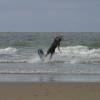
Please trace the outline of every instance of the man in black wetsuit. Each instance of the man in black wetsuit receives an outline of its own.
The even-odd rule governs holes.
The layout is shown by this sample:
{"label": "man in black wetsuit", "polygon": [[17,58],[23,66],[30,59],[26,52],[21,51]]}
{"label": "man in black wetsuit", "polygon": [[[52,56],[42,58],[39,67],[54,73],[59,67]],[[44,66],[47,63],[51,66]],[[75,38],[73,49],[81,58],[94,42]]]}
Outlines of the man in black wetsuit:
{"label": "man in black wetsuit", "polygon": [[61,35],[57,36],[56,36],[53,42],[50,47],[47,51],[46,55],[44,56],[46,57],[50,54],[51,54],[50,57],[50,61],[52,57],[55,52],[55,49],[58,47],[59,52],[61,52],[60,49],[60,44],[62,40],[63,36]]}

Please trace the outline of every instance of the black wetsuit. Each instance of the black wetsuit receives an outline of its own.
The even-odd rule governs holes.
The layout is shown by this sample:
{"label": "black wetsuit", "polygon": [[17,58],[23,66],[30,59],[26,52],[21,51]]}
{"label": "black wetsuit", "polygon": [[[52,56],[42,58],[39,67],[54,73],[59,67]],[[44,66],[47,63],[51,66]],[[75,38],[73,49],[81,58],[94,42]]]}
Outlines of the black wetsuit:
{"label": "black wetsuit", "polygon": [[58,36],[59,37],[56,37],[48,50],[46,56],[49,54],[51,54],[51,58],[52,56],[55,52],[55,49],[60,46],[60,42],[62,41],[62,38]]}

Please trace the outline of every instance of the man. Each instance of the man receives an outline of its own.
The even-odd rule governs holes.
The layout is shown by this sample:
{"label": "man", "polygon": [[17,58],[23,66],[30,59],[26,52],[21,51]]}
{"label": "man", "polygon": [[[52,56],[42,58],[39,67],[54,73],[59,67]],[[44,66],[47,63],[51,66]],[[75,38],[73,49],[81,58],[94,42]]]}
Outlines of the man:
{"label": "man", "polygon": [[50,57],[50,61],[52,57],[55,52],[55,49],[58,47],[59,52],[61,53],[60,48],[60,44],[62,40],[63,36],[61,35],[57,36],[56,36],[53,42],[50,47],[47,51],[46,55],[44,56],[46,57],[50,54],[51,54]]}

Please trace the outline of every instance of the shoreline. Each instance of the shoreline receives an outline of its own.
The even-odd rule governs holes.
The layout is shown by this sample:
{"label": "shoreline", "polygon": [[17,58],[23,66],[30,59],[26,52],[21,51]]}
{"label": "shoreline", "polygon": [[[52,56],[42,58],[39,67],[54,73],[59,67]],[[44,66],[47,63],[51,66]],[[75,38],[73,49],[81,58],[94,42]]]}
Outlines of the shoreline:
{"label": "shoreline", "polygon": [[62,100],[60,99],[65,100],[100,100],[100,83],[98,82],[0,82],[0,100]]}

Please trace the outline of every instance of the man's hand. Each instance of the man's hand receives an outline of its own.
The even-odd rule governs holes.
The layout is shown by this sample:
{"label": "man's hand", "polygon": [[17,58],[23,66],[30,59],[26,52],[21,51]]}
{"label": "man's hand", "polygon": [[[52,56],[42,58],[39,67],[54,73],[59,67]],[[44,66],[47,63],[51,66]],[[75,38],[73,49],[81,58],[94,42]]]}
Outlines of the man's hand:
{"label": "man's hand", "polygon": [[59,46],[58,45],[58,49],[61,54],[63,52],[61,51]]}

